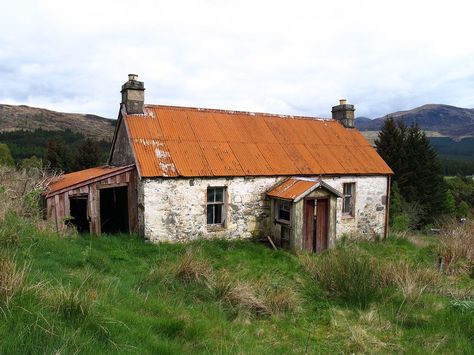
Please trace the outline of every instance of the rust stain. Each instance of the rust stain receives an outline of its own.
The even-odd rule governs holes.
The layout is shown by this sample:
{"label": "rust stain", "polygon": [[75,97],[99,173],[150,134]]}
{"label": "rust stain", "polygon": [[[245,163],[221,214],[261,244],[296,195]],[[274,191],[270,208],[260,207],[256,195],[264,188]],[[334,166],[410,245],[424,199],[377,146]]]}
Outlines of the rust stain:
{"label": "rust stain", "polygon": [[125,171],[131,168],[131,166],[123,167],[118,167],[102,166],[83,170],[62,175],[57,178],[50,183],[47,188],[47,194],[49,195],[68,187],[73,186],[77,184],[101,177],[106,175]]}
{"label": "rust stain", "polygon": [[273,189],[266,193],[269,197],[290,200],[294,200],[319,183],[319,180],[307,180],[296,178],[289,178],[281,184],[277,186]]}
{"label": "rust stain", "polygon": [[140,173],[142,177],[175,176],[193,177],[200,176],[260,176],[293,175],[350,174],[392,174],[391,170],[361,134],[355,129],[347,129],[334,120],[325,120],[307,117],[275,115],[268,114],[156,105],[146,105],[144,115],[129,115],[124,117]]}

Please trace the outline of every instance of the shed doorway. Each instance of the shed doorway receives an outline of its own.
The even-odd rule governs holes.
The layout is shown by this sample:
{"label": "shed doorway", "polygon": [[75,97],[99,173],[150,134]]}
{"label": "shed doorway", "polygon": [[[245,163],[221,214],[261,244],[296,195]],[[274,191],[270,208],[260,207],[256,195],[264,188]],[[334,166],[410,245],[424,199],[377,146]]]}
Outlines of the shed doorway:
{"label": "shed doorway", "polygon": [[75,227],[79,233],[89,233],[90,229],[89,220],[87,211],[88,199],[87,195],[83,196],[74,196],[69,198],[70,208],[70,215],[71,219],[69,223]]}
{"label": "shed doorway", "polygon": [[306,199],[305,202],[304,223],[305,227],[304,242],[304,249],[315,252],[320,252],[328,248],[328,242],[329,202],[328,198],[322,199]]}
{"label": "shed doorway", "polygon": [[103,234],[125,233],[129,233],[128,195],[128,186],[119,186],[121,187],[104,188],[100,189],[100,210],[101,232]]}

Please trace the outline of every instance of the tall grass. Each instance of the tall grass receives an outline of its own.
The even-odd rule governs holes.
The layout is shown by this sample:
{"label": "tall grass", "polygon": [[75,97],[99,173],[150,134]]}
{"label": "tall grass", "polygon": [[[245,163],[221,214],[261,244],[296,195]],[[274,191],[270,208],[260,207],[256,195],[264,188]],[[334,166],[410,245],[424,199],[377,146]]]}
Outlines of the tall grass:
{"label": "tall grass", "polygon": [[307,256],[302,259],[304,269],[312,276],[315,281],[319,283],[329,296],[336,298],[347,304],[356,305],[362,308],[366,307],[380,296],[380,289],[383,284],[379,269],[379,265],[376,260],[356,249],[345,247],[328,251],[317,257],[309,257]]}
{"label": "tall grass", "polygon": [[439,249],[438,248],[440,268],[444,273],[453,274],[467,272],[474,273],[474,222],[471,221],[461,225],[457,220],[452,220],[447,222],[442,226],[441,231]]}
{"label": "tall grass", "polygon": [[8,305],[10,301],[17,293],[21,291],[24,285],[26,277],[27,271],[26,266],[22,267],[19,267],[14,259],[5,252],[1,252],[0,255],[0,307],[2,303]]}

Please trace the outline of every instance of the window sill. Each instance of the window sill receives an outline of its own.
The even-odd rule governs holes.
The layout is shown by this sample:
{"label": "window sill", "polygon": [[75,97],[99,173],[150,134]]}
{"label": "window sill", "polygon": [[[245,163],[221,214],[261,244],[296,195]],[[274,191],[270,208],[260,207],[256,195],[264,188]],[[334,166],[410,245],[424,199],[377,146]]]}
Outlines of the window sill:
{"label": "window sill", "polygon": [[218,232],[226,230],[226,228],[224,224],[208,224],[207,227],[207,231],[210,232]]}
{"label": "window sill", "polygon": [[275,219],[274,222],[275,223],[288,226],[290,225],[290,221],[285,220]]}
{"label": "window sill", "polygon": [[355,217],[354,215],[346,214],[342,214],[342,219],[354,219]]}

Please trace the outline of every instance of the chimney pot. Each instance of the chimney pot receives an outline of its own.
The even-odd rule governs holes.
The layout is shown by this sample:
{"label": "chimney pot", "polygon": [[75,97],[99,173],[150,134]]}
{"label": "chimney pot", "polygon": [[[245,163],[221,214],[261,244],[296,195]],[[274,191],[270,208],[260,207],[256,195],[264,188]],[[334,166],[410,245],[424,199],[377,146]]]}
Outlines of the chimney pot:
{"label": "chimney pot", "polygon": [[138,79],[138,75],[136,74],[128,74],[128,77],[129,81],[136,81]]}
{"label": "chimney pot", "polygon": [[340,105],[346,105],[347,104],[347,100],[345,99],[340,99],[339,102]]}

